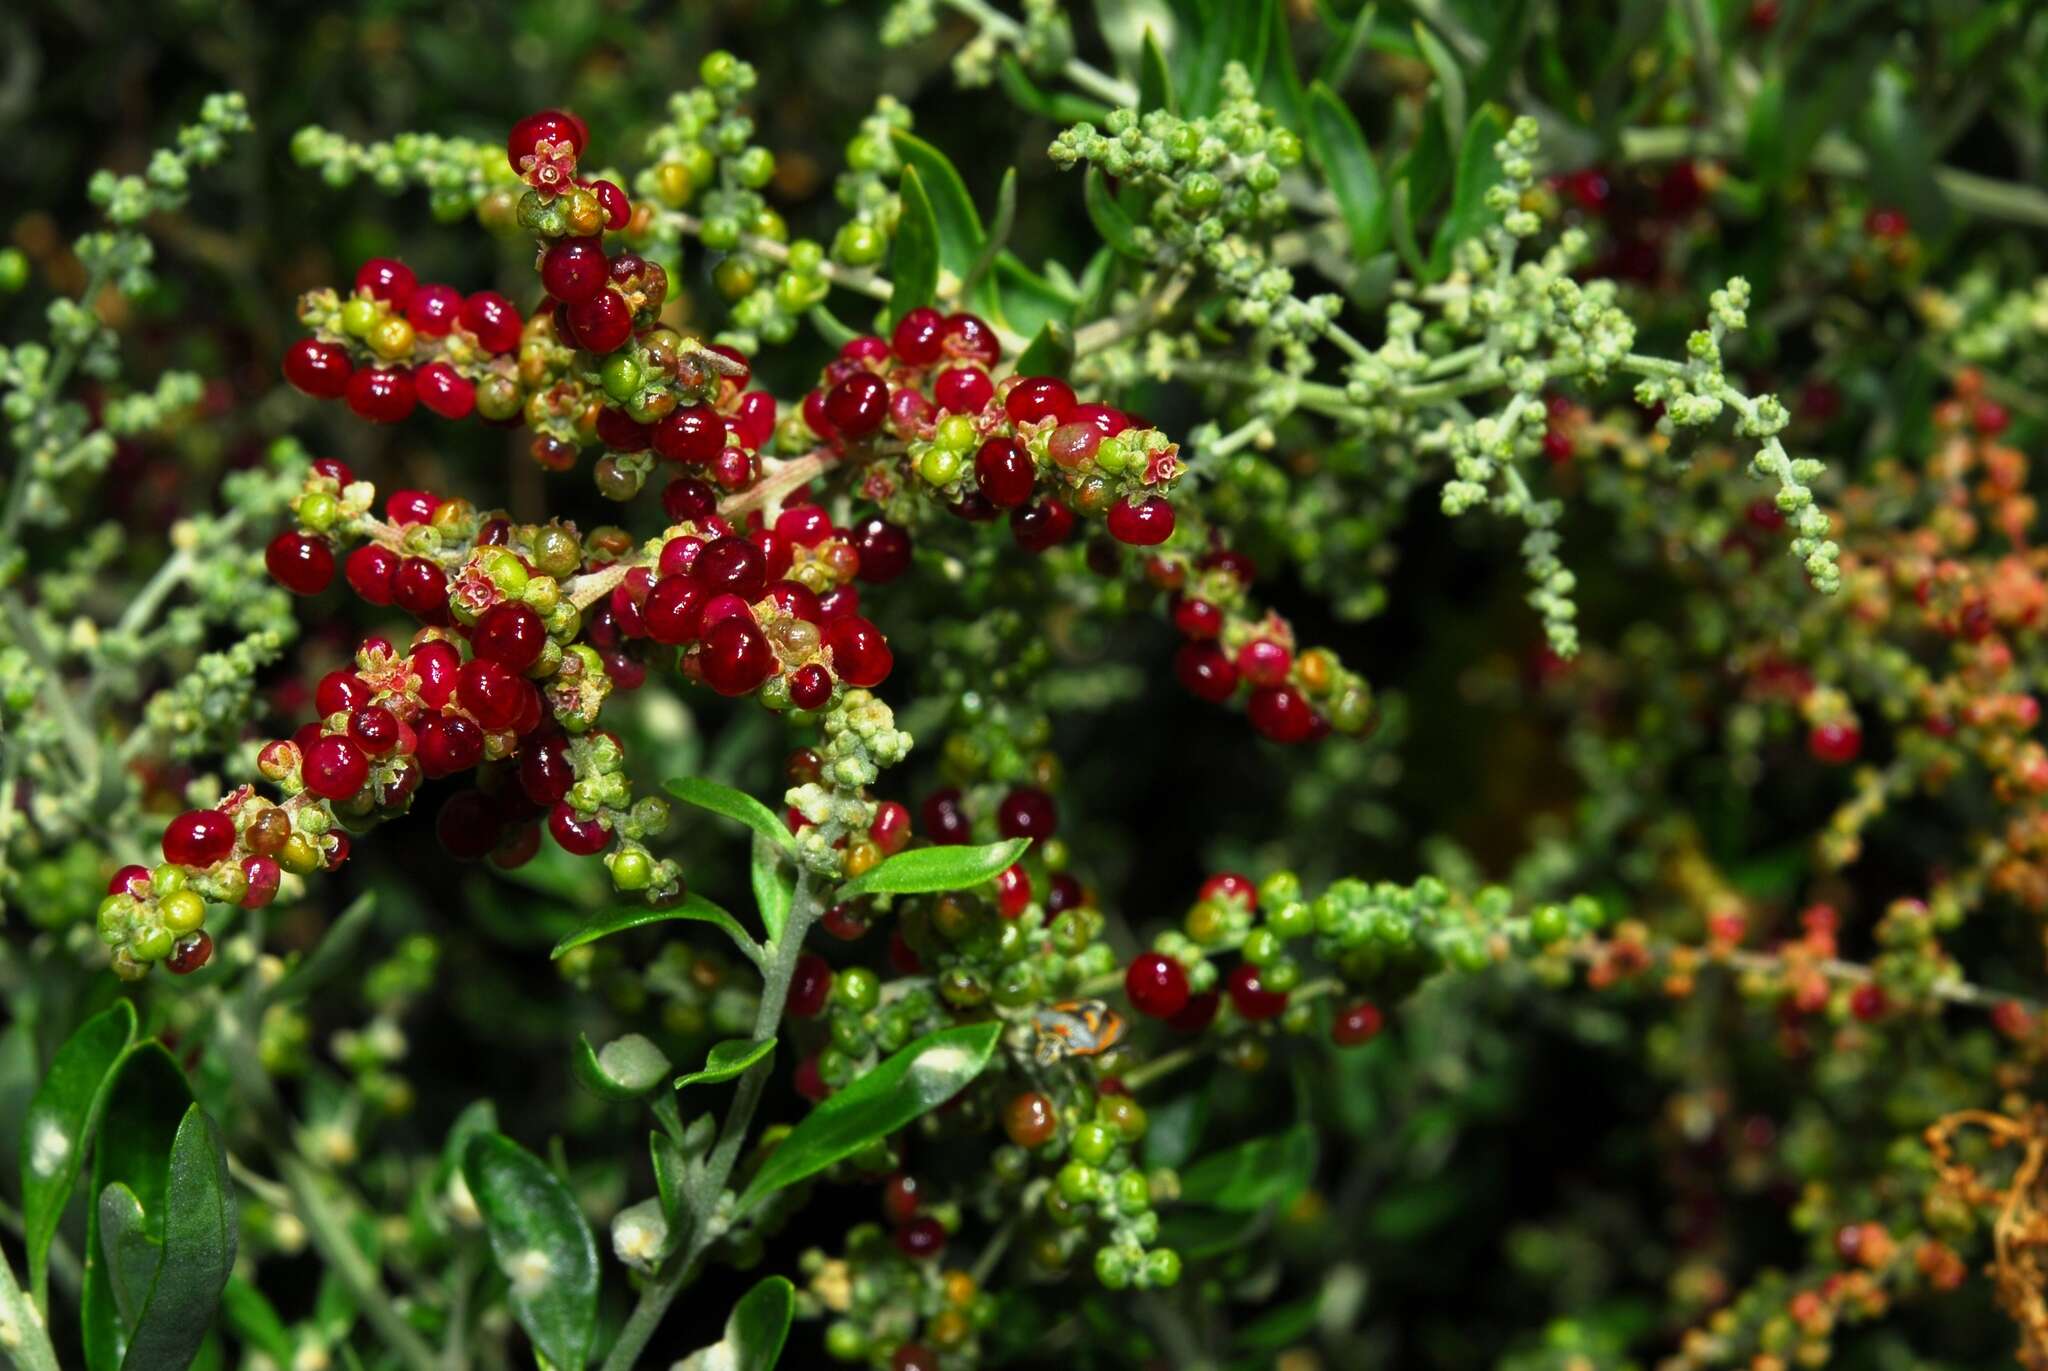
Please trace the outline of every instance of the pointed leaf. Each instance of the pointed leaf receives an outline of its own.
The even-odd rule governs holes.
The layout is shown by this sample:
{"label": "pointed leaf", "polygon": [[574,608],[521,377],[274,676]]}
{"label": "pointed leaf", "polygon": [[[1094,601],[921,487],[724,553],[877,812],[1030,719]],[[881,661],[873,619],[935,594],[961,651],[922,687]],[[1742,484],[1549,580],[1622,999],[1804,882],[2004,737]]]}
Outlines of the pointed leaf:
{"label": "pointed leaf", "polygon": [[794,1313],[794,1287],[786,1277],[771,1276],[756,1284],[736,1303],[727,1320],[723,1340],[692,1355],[681,1363],[678,1371],[772,1371],[780,1357]]}
{"label": "pointed leaf", "polygon": [[212,1120],[194,1103],[180,1124],[169,1158],[161,1263],[122,1364],[125,1371],[149,1371],[186,1366],[199,1355],[234,1263],[238,1232],[237,1206],[221,1137]]}
{"label": "pointed leaf", "polygon": [[[1185,68],[1182,89],[1182,111],[1191,117],[1213,114],[1219,105],[1225,66],[1233,61],[1243,65],[1255,90],[1262,77],[1269,30],[1262,3],[1257,0],[1224,0],[1209,8]],[[1189,47],[1183,43],[1175,51],[1187,52]]]}
{"label": "pointed leaf", "polygon": [[1261,99],[1279,114],[1283,124],[1299,128],[1304,118],[1304,89],[1293,51],[1293,37],[1287,6],[1279,0],[1262,0],[1267,30],[1266,69],[1261,90]]}
{"label": "pointed leaf", "polygon": [[1467,128],[1467,98],[1463,73],[1455,57],[1427,26],[1417,20],[1413,27],[1418,47],[1436,79],[1436,94],[1445,132],[1452,143],[1456,143]]}
{"label": "pointed leaf", "polygon": [[1003,251],[998,254],[993,266],[993,280],[1001,301],[1001,310],[1009,326],[1023,334],[1033,334],[1049,320],[1067,318],[1076,306],[1076,296],[1060,284],[1032,270],[1011,252]]}
{"label": "pointed leaf", "polygon": [[835,350],[860,335],[858,331],[840,320],[828,307],[821,303],[808,310],[806,316],[822,339]]}
{"label": "pointed leaf", "polygon": [[1174,114],[1178,113],[1178,97],[1173,83],[1171,70],[1154,30],[1149,24],[1144,31],[1140,52],[1138,108],[1142,111],[1158,109]]}
{"label": "pointed leaf", "polygon": [[124,1330],[132,1328],[140,1317],[162,1261],[162,1248],[148,1233],[148,1221],[139,1199],[128,1186],[118,1181],[108,1185],[99,1198],[100,1257],[104,1260],[115,1307]]}
{"label": "pointed leaf", "polygon": [[740,1197],[737,1208],[742,1214],[769,1196],[808,1177],[882,1139],[958,1093],[987,1067],[1003,1026],[993,1021],[939,1030],[906,1046],[845,1088],[822,1102],[788,1134],[768,1157]]}
{"label": "pointed leaf", "polygon": [[581,1371],[588,1361],[595,1335],[598,1287],[597,1253],[591,1232],[566,1184],[539,1159],[502,1134],[487,1133],[470,1140],[462,1163],[465,1177],[483,1215],[493,1255],[508,1285],[508,1297],[515,1317],[535,1348],[558,1371]]}
{"label": "pointed leaf", "polygon": [[1318,70],[1316,79],[1334,90],[1342,90],[1357,59],[1366,50],[1376,17],[1377,4],[1367,4],[1361,8],[1326,55]]}
{"label": "pointed leaf", "polygon": [[794,888],[781,872],[778,857],[780,849],[757,834],[753,844],[750,874],[753,891],[761,917],[766,941],[772,943],[780,938],[787,922],[794,898]]}
{"label": "pointed leaf", "polygon": [[759,800],[743,791],[702,777],[682,777],[669,780],[665,786],[669,793],[687,803],[742,823],[786,850],[795,851],[796,841],[783,820]]}
{"label": "pointed leaf", "polygon": [[905,165],[900,186],[901,207],[890,259],[890,273],[895,283],[888,310],[891,321],[900,319],[912,309],[932,304],[939,283],[940,259],[939,228],[936,214],[916,166]]}
{"label": "pointed leaf", "polygon": [[678,1078],[674,1086],[679,1090],[693,1084],[713,1084],[734,1078],[771,1054],[775,1047],[775,1038],[756,1041],[734,1039],[718,1042],[709,1049],[704,1068]]}
{"label": "pointed leaf", "polygon": [[688,1160],[674,1138],[664,1131],[655,1130],[650,1132],[650,1155],[662,1209],[672,1228],[679,1223],[685,1211],[685,1188],[688,1171]]}
{"label": "pointed leaf", "polygon": [[902,852],[888,858],[857,878],[842,885],[838,891],[841,899],[863,894],[913,894],[968,889],[992,878],[1019,859],[1029,845],[1029,839],[1017,838],[979,846],[935,846]]}
{"label": "pointed leaf", "polygon": [[1038,116],[1063,124],[1090,122],[1098,124],[1105,122],[1110,112],[1109,106],[1063,91],[1047,91],[1040,88],[1013,53],[1005,49],[998,59],[996,70],[998,81],[1012,102]]}
{"label": "pointed leaf", "polygon": [[1309,149],[1323,171],[1350,236],[1352,260],[1356,264],[1365,262],[1384,247],[1388,230],[1388,206],[1377,166],[1357,119],[1328,86],[1318,81],[1309,88],[1305,130]]}
{"label": "pointed leaf", "polygon": [[224,1321],[237,1339],[269,1357],[280,1366],[289,1366],[296,1350],[294,1340],[279,1314],[269,1300],[253,1286],[238,1278],[231,1277],[223,1292],[221,1307]]}
{"label": "pointed leaf", "polygon": [[939,148],[903,130],[891,130],[892,140],[906,165],[915,168],[934,215],[940,268],[954,279],[946,288],[960,291],[964,297],[967,282],[988,241],[981,218],[957,169]]}
{"label": "pointed leaf", "polygon": [[[128,1349],[130,1325],[122,1315],[103,1234],[103,1198],[114,1185],[126,1188],[140,1208],[143,1238],[160,1243],[167,1210],[167,1165],[182,1122],[193,1101],[189,1084],[169,1052],[158,1042],[147,1041],[128,1050],[114,1070],[95,1146],[87,1233],[81,1319],[85,1361],[89,1371],[117,1371]],[[131,1218],[124,1206],[117,1218]],[[125,1229],[114,1235],[122,1241]]]}
{"label": "pointed leaf", "polygon": [[574,949],[623,931],[672,920],[686,920],[710,923],[724,929],[749,960],[759,958],[759,949],[733,916],[692,891],[675,906],[659,909],[647,906],[631,906],[612,911],[562,939],[551,952],[551,959],[558,959]]}
{"label": "pointed leaf", "polygon": [[1074,357],[1074,342],[1071,330],[1058,320],[1048,320],[1017,360],[1016,373],[1021,376],[1045,375],[1063,377],[1070,371]]}
{"label": "pointed leaf", "polygon": [[579,1034],[578,1046],[572,1058],[572,1066],[578,1082],[600,1098],[623,1101],[638,1099],[655,1089],[671,1069],[671,1062],[656,1044],[641,1034],[628,1034],[606,1043],[602,1049],[594,1049],[585,1035]]}
{"label": "pointed leaf", "polygon": [[985,236],[984,244],[969,268],[961,288],[962,296],[1001,314],[1000,294],[990,274],[996,260],[1006,246],[1014,227],[1017,202],[1017,172],[1015,167],[1006,168],[998,190],[996,207]]}
{"label": "pointed leaf", "polygon": [[1181,1203],[1241,1213],[1289,1206],[1307,1189],[1313,1178],[1317,1156],[1317,1140],[1312,1128],[1301,1124],[1282,1133],[1253,1140],[1197,1160],[1181,1172]]}
{"label": "pointed leaf", "polygon": [[1105,243],[1122,255],[1146,261],[1146,254],[1138,243],[1135,224],[1108,189],[1106,178],[1099,168],[1090,166],[1084,178],[1084,204],[1090,219]]}
{"label": "pointed leaf", "polygon": [[106,1088],[116,1064],[135,1038],[136,1017],[132,1002],[123,999],[81,1024],[56,1052],[24,1115],[21,1140],[22,1212],[30,1289],[39,1300],[46,1297],[48,1252],[78,1177],[86,1149],[106,1102]]}
{"label": "pointed leaf", "polygon": [[1503,173],[1494,146],[1506,135],[1505,120],[1499,108],[1489,105],[1476,114],[1466,131],[1459,160],[1451,209],[1439,226],[1431,248],[1430,263],[1433,277],[1441,277],[1450,265],[1452,249],[1461,242],[1482,232],[1497,216],[1485,203],[1486,192],[1501,181]]}

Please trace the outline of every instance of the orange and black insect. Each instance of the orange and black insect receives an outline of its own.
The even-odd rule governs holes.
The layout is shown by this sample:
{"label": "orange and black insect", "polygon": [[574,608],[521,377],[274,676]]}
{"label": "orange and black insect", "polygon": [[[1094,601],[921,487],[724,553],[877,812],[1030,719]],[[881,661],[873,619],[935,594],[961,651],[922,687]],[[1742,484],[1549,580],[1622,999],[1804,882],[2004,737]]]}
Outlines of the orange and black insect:
{"label": "orange and black insect", "polygon": [[1037,1034],[1034,1057],[1040,1065],[1052,1065],[1069,1056],[1096,1056],[1110,1050],[1120,1042],[1125,1032],[1124,1020],[1103,1001],[1093,999],[1060,1002],[1034,1015],[1033,1026]]}

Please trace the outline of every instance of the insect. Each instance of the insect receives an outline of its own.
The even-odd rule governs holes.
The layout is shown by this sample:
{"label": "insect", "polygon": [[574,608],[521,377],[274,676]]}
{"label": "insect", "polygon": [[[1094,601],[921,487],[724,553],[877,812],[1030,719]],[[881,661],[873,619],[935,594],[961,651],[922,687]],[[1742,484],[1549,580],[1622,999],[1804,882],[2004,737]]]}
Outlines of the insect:
{"label": "insect", "polygon": [[1034,1015],[1032,1022],[1037,1035],[1034,1056],[1039,1065],[1052,1065],[1069,1056],[1094,1056],[1109,1051],[1120,1042],[1125,1030],[1124,1020],[1103,1001],[1092,999],[1060,1002]]}

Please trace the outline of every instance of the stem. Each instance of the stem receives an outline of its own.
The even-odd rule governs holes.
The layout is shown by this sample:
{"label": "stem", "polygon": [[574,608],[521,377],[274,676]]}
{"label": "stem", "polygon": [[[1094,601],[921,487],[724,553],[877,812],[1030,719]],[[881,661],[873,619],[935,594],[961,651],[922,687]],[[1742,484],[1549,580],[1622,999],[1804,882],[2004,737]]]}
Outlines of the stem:
{"label": "stem", "polygon": [[[602,1371],[632,1371],[675,1297],[695,1277],[708,1250],[724,1231],[712,1226],[710,1218],[736,1164],[772,1068],[772,1056],[755,1064],[743,1075],[712,1152],[687,1185],[685,1195],[693,1225],[689,1247],[670,1259],[670,1266],[647,1285],[602,1366]],[[812,874],[800,868],[788,923],[770,950],[753,1033],[755,1042],[774,1037],[781,1023],[795,965],[809,927],[822,913],[825,904],[812,887]]]}
{"label": "stem", "polygon": [[398,1311],[383,1287],[379,1274],[348,1237],[343,1221],[321,1189],[321,1178],[299,1157],[286,1155],[279,1160],[284,1180],[294,1198],[294,1207],[306,1223],[309,1238],[350,1294],[359,1308],[408,1371],[442,1371],[431,1348]]}
{"label": "stem", "polygon": [[[1130,85],[1078,58],[1071,58],[1062,65],[1061,74],[1073,85],[1115,106],[1136,106],[1139,93]],[[1019,46],[1027,35],[1024,26],[980,0],[942,0],[947,6],[971,19],[998,39],[1015,47]]]}

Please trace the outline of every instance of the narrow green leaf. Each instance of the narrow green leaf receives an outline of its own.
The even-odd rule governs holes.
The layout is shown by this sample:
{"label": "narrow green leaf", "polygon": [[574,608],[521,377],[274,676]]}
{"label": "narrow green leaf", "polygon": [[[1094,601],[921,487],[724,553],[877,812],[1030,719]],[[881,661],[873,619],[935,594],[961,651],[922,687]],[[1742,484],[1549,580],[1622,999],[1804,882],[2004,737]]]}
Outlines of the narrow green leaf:
{"label": "narrow green leaf", "polygon": [[771,1276],[757,1283],[736,1303],[727,1320],[723,1338],[718,1344],[699,1350],[679,1364],[678,1371],[772,1371],[780,1357],[794,1315],[794,1285],[784,1276]]}
{"label": "narrow green leaf", "polygon": [[1749,105],[1749,120],[1745,135],[1745,161],[1758,179],[1767,187],[1777,185],[1789,172],[1783,149],[1786,93],[1784,72],[1775,68],[1766,73]]}
{"label": "narrow green leaf", "polygon": [[1360,9],[1337,42],[1326,55],[1318,70],[1316,79],[1334,90],[1342,91],[1359,56],[1366,50],[1376,17],[1376,4],[1368,4]]}
{"label": "narrow green leaf", "polygon": [[1939,238],[1946,232],[1951,218],[1948,202],[1933,174],[1936,156],[1932,138],[1920,113],[1908,102],[1908,78],[1894,65],[1885,65],[1876,72],[1860,132],[1869,160],[1869,189],[1873,205],[1904,210],[1916,231],[1925,238]]}
{"label": "narrow green leaf", "polygon": [[993,281],[1000,298],[1002,314],[1010,327],[1022,334],[1033,335],[1049,320],[1067,320],[1076,307],[1076,295],[1058,282],[1032,270],[1012,253],[1005,251],[998,254],[993,266]]}
{"label": "narrow green leaf", "polygon": [[694,1084],[714,1084],[735,1078],[772,1053],[775,1047],[775,1038],[756,1041],[734,1039],[718,1042],[709,1049],[704,1068],[677,1078],[674,1087],[679,1090]]}
{"label": "narrow green leaf", "polygon": [[287,1003],[303,999],[353,964],[355,951],[375,920],[375,893],[366,891],[355,899],[330,925],[318,945],[271,988],[266,997],[269,1003]]}
{"label": "narrow green leaf", "polygon": [[568,1187],[542,1161],[502,1134],[486,1133],[470,1140],[463,1161],[464,1175],[482,1213],[493,1255],[506,1282],[513,1314],[537,1350],[556,1371],[582,1371],[592,1350],[597,1318],[598,1274],[596,1249],[591,1233]]}
{"label": "narrow green leaf", "polygon": [[740,822],[788,851],[795,851],[795,839],[781,818],[759,800],[741,790],[701,777],[680,777],[669,780],[665,786],[669,793],[689,804]]}
{"label": "narrow green leaf", "polygon": [[1090,219],[1103,241],[1120,254],[1144,261],[1146,256],[1137,241],[1135,224],[1110,192],[1104,175],[1098,168],[1090,166],[1084,178],[1084,203]]}
{"label": "narrow green leaf", "polygon": [[1267,34],[1266,68],[1261,89],[1261,99],[1278,112],[1285,125],[1300,127],[1304,119],[1304,87],[1295,58],[1288,7],[1280,0],[1262,0]]}
{"label": "narrow green leaf", "polygon": [[839,319],[828,307],[821,303],[812,307],[807,313],[806,317],[823,340],[836,350],[854,338],[860,336],[859,332]]}
{"label": "narrow green leaf", "polygon": [[1463,73],[1455,57],[1427,26],[1417,20],[1413,27],[1418,47],[1436,79],[1436,93],[1445,131],[1450,141],[1455,144],[1467,128],[1467,97]]}
{"label": "narrow green leaf", "polygon": [[1350,236],[1353,263],[1362,263],[1379,252],[1386,243],[1389,211],[1379,172],[1366,138],[1353,114],[1329,87],[1318,81],[1309,88],[1305,129],[1309,149],[1328,182]]}
{"label": "narrow green leaf", "polygon": [[1140,51],[1139,82],[1139,110],[1144,111],[1159,109],[1174,114],[1178,114],[1179,104],[1170,69],[1154,29],[1148,25],[1144,30]]}
{"label": "narrow green leaf", "polygon": [[1013,53],[1006,49],[997,60],[996,72],[998,81],[1012,102],[1036,115],[1061,124],[1084,122],[1100,124],[1106,121],[1111,109],[1107,105],[1062,91],[1045,91],[1038,86]]}
{"label": "narrow green leaf", "polygon": [[680,1221],[685,1209],[685,1187],[688,1169],[688,1161],[681,1148],[669,1133],[657,1129],[650,1132],[650,1155],[662,1209],[672,1228]]}
{"label": "narrow green leaf", "polygon": [[[90,1371],[117,1371],[128,1349],[130,1330],[107,1256],[103,1201],[112,1186],[124,1187],[141,1213],[140,1241],[160,1243],[166,1210],[167,1162],[192,1099],[190,1087],[170,1053],[158,1042],[144,1041],[124,1054],[112,1074],[94,1149],[81,1318],[85,1362]],[[112,1235],[125,1254],[140,1255],[130,1232],[122,1227]],[[123,1223],[132,1216],[123,1205],[115,1214]]]}
{"label": "narrow green leaf", "polygon": [[200,1353],[235,1261],[238,1232],[237,1205],[227,1167],[226,1152],[215,1124],[196,1103],[191,1105],[180,1124],[169,1157],[161,1260],[122,1364],[125,1371],[165,1371],[186,1366]]}
{"label": "narrow green leaf", "polygon": [[1277,1354],[1309,1337],[1315,1329],[1320,1309],[1320,1292],[1273,1309],[1244,1326],[1232,1339],[1232,1346],[1240,1351],[1270,1355]]}
{"label": "narrow green leaf", "polygon": [[1503,173],[1494,146],[1506,135],[1505,119],[1498,107],[1489,105],[1476,114],[1466,131],[1459,160],[1451,209],[1441,223],[1432,243],[1430,261],[1432,278],[1440,278],[1449,268],[1452,249],[1461,242],[1480,233],[1496,218],[1485,202],[1486,192],[1501,181]]}
{"label": "narrow green leaf", "polygon": [[967,889],[987,881],[1019,859],[1029,845],[1029,839],[1017,838],[979,846],[934,846],[897,853],[839,888],[841,899],[863,894],[913,894]]}
{"label": "narrow green leaf", "polygon": [[787,921],[794,898],[794,888],[781,871],[779,857],[781,849],[758,834],[752,845],[750,875],[753,893],[762,919],[766,942],[771,944],[780,938]]}
{"label": "narrow green leaf", "polygon": [[987,230],[983,247],[970,266],[961,287],[962,298],[973,300],[1000,315],[1002,302],[999,291],[991,275],[995,262],[1006,246],[1014,228],[1017,204],[1017,172],[1015,166],[1007,168],[999,185],[996,207]]}
{"label": "narrow green leaf", "polygon": [[47,1299],[47,1254],[75,1185],[86,1149],[105,1105],[107,1084],[117,1062],[133,1041],[137,1021],[132,1003],[124,998],[79,1026],[56,1052],[24,1115],[21,1138],[22,1215],[30,1289],[39,1301]]}
{"label": "narrow green leaf", "polygon": [[162,1248],[148,1232],[148,1221],[140,1200],[125,1183],[110,1182],[97,1201],[101,1244],[100,1256],[106,1265],[108,1282],[124,1334],[137,1323],[162,1261]]}
{"label": "narrow green leaf", "polygon": [[1197,1160],[1182,1171],[1180,1198],[1183,1203],[1239,1213],[1255,1212],[1271,1206],[1281,1209],[1297,1200],[1313,1180],[1318,1145],[1314,1131],[1304,1124],[1282,1133],[1250,1141]]}
{"label": "narrow green leaf", "polygon": [[821,1103],[774,1149],[741,1195],[737,1208],[743,1214],[766,1197],[807,1178],[901,1128],[959,1092],[987,1067],[1003,1027],[998,1021],[942,1029],[906,1046],[845,1088]]}
{"label": "narrow green leaf", "polygon": [[[1224,68],[1233,60],[1244,67],[1255,89],[1262,78],[1269,30],[1262,3],[1257,0],[1224,0],[1208,8],[1183,73],[1182,109],[1190,118],[1214,113],[1219,105]],[[1189,45],[1177,45],[1177,52],[1189,51]]]}
{"label": "narrow green leaf", "polygon": [[751,959],[758,959],[759,948],[732,915],[691,891],[675,906],[659,909],[646,906],[631,906],[611,911],[561,940],[552,951],[551,958],[558,959],[571,950],[623,931],[665,921],[684,920],[711,923],[725,930],[742,952]]}
{"label": "narrow green leaf", "polygon": [[890,272],[895,283],[888,309],[890,320],[901,319],[909,310],[931,304],[938,289],[940,265],[939,228],[935,211],[916,166],[905,165],[900,186],[901,209],[890,259]]}
{"label": "narrow green leaf", "polygon": [[296,1351],[294,1339],[273,1305],[256,1287],[236,1277],[231,1276],[222,1294],[221,1313],[230,1331],[245,1345],[263,1353],[280,1366],[289,1366]]}
{"label": "narrow green leaf", "polygon": [[1016,360],[1016,373],[1021,376],[1034,375],[1066,376],[1071,368],[1074,358],[1074,343],[1071,330],[1059,320],[1048,320]]}
{"label": "narrow green leaf", "polygon": [[1416,235],[1411,206],[1411,183],[1404,179],[1396,183],[1389,204],[1389,232],[1399,255],[1413,276],[1421,280],[1431,279],[1428,263],[1422,256]]}
{"label": "narrow green leaf", "polygon": [[963,300],[968,298],[968,287],[976,265],[984,253],[990,238],[957,167],[937,147],[903,130],[892,130],[892,139],[905,164],[916,169],[934,214],[940,267],[953,278],[950,283],[941,280],[941,290],[956,291]]}
{"label": "narrow green leaf", "polygon": [[656,1088],[671,1068],[671,1062],[656,1044],[641,1034],[628,1034],[606,1043],[602,1049],[593,1049],[586,1035],[580,1034],[572,1060],[572,1067],[578,1082],[600,1098],[623,1101],[638,1099]]}

